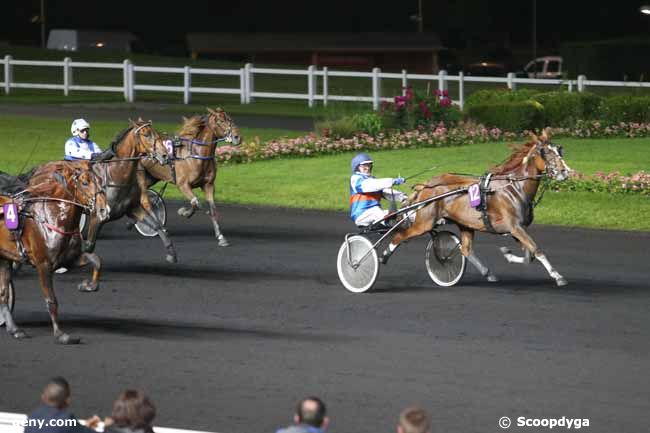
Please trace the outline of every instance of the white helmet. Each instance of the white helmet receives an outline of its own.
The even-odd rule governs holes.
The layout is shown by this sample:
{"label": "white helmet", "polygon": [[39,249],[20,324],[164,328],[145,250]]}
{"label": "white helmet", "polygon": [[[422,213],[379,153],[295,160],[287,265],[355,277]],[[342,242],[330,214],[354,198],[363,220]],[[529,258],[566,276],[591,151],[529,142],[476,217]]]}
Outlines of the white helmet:
{"label": "white helmet", "polygon": [[71,127],[71,132],[73,136],[77,136],[78,135],[78,131],[84,129],[89,129],[90,125],[85,119],[81,118],[73,121]]}

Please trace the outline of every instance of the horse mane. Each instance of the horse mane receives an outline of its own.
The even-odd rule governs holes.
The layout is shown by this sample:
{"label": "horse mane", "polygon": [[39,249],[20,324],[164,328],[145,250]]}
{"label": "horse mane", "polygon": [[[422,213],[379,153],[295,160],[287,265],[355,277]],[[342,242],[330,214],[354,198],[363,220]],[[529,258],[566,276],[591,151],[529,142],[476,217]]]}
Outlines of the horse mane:
{"label": "horse mane", "polygon": [[110,144],[110,148],[114,151],[112,152],[117,152],[119,145],[123,141],[125,137],[133,128],[133,126],[130,126],[119,133],[118,133]]}
{"label": "horse mane", "polygon": [[497,175],[502,174],[506,174],[514,170],[522,163],[524,159],[528,154],[530,150],[536,143],[533,141],[519,146],[512,146],[513,151],[509,158],[502,163],[491,168],[490,173]]}
{"label": "horse mane", "polygon": [[196,115],[186,119],[179,132],[178,133],[179,136],[189,136],[193,137],[197,135],[202,128],[204,127],[205,123],[205,116]]}

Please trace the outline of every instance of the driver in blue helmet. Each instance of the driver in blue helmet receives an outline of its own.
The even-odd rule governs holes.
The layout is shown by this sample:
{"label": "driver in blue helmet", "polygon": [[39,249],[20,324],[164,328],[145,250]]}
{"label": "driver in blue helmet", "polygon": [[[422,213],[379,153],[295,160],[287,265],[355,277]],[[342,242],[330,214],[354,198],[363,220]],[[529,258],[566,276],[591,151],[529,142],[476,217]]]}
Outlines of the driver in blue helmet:
{"label": "driver in blue helmet", "polygon": [[380,201],[383,198],[395,201],[404,201],[407,197],[404,193],[391,189],[395,185],[400,185],[404,183],[405,179],[401,177],[393,178],[376,178],[372,176],[373,160],[367,153],[359,153],[351,161],[352,174],[350,178],[350,207],[351,217],[355,224],[360,227],[369,225],[384,218],[389,211],[381,208]]}

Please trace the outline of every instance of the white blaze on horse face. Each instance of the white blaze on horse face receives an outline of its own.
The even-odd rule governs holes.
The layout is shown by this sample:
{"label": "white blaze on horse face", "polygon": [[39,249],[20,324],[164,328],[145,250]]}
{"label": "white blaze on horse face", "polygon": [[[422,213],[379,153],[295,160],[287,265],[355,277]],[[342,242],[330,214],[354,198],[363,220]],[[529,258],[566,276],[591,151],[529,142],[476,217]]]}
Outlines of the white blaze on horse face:
{"label": "white blaze on horse face", "polygon": [[556,158],[560,165],[558,168],[559,172],[558,175],[557,180],[563,180],[567,178],[569,174],[572,170],[570,168],[566,163],[558,150],[557,146],[549,145],[549,148],[556,154]]}
{"label": "white blaze on horse face", "polygon": [[58,203],[59,211],[59,218],[63,219],[66,215],[67,206],[65,203],[61,202]]}

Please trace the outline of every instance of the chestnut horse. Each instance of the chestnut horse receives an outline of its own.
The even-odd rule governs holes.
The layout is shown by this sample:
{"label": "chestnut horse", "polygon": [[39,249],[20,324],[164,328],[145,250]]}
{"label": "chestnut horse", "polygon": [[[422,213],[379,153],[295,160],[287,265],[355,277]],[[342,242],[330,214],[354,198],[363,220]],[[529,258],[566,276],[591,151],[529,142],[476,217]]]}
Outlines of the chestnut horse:
{"label": "chestnut horse", "polygon": [[[506,259],[511,263],[523,263],[538,259],[559,287],[568,283],[552,266],[546,256],[539,248],[526,229],[533,221],[533,203],[542,177],[547,176],[556,180],[565,180],[571,170],[563,160],[561,148],[551,143],[546,131],[539,137],[533,136],[532,141],[515,150],[505,162],[491,171],[490,180],[482,199],[486,201],[486,210],[470,206],[469,193],[459,193],[433,202],[418,210],[412,225],[396,233],[388,247],[384,252],[383,261],[385,262],[395,249],[404,241],[431,231],[435,223],[441,219],[448,220],[458,225],[461,235],[461,253],[490,281],[497,281],[496,277],[478,258],[472,250],[474,231],[488,232],[499,234],[511,234],[522,246],[526,252],[526,258],[513,255],[506,247],[501,249]],[[434,177],[426,184],[414,186],[415,191],[409,198],[409,202],[413,203],[454,190],[466,191],[469,186],[479,182],[478,177],[453,174],[444,174]]]}
{"label": "chestnut horse", "polygon": [[6,331],[16,339],[26,338],[27,334],[16,326],[8,304],[9,291],[13,288],[11,262],[28,262],[36,268],[48,311],[50,316],[56,341],[63,344],[72,344],[80,342],[62,331],[58,323],[58,306],[52,279],[53,271],[62,266],[82,266],[90,263],[94,266],[92,282],[84,281],[79,287],[83,290],[91,290],[98,285],[101,262],[97,255],[83,252],[81,237],[78,229],[82,211],[96,216],[99,222],[107,219],[110,211],[100,181],[90,168],[90,162],[84,161],[73,162],[61,161],[49,163],[38,168],[23,191],[9,196],[0,196],[0,205],[14,203],[19,206],[23,226],[16,231],[10,231],[7,227],[9,215],[2,215],[3,221],[0,225],[0,322],[6,323]]}
{"label": "chestnut horse", "polygon": [[142,165],[146,168],[148,175],[148,185],[150,186],[161,180],[176,184],[179,189],[190,202],[190,208],[183,207],[178,210],[179,215],[189,218],[200,208],[199,201],[192,189],[200,187],[209,206],[208,213],[211,219],[219,246],[228,246],[229,243],[221,232],[218,222],[218,214],[214,200],[215,191],[214,187],[217,171],[215,152],[217,145],[220,141],[226,141],[236,146],[240,144],[241,140],[239,129],[228,115],[220,108],[214,110],[207,108],[209,115],[184,118],[184,123],[176,138],[173,142],[168,165],[151,160],[143,161]]}
{"label": "chestnut horse", "polygon": [[[147,192],[147,181],[142,163],[150,158],[161,160],[165,154],[162,140],[159,133],[152,127],[151,123],[139,119],[135,121],[130,121],[129,127],[119,133],[111,145],[110,149],[104,152],[113,159],[102,158],[98,161],[94,161],[93,170],[102,180],[106,192],[107,200],[111,210],[109,219],[95,228],[90,223],[89,228],[97,234],[105,222],[117,220],[125,215],[154,229],[160,237],[167,252],[166,260],[174,264],[177,260],[175,248],[162,224],[151,210],[151,206]],[[86,251],[94,251],[96,237],[88,234],[87,238]]]}

